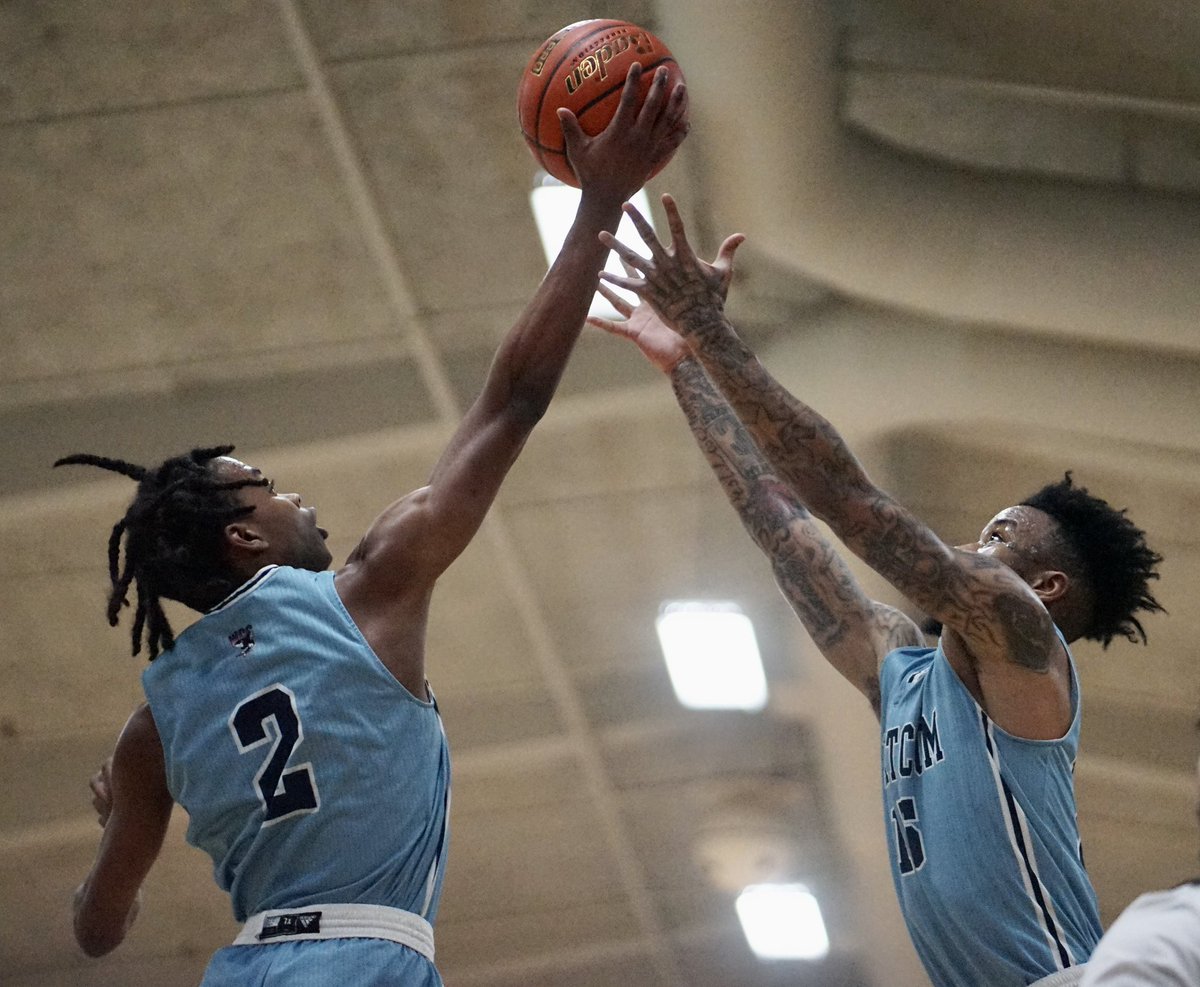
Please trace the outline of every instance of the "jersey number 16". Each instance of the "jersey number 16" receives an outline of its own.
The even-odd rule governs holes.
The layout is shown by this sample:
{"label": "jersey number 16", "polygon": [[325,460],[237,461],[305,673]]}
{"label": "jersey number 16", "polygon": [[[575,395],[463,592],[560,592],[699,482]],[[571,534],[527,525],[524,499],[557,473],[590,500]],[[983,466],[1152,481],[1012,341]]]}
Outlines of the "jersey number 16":
{"label": "jersey number 16", "polygon": [[910,874],[921,868],[925,861],[925,854],[921,834],[917,824],[917,813],[914,799],[906,797],[898,799],[891,812],[896,842],[898,868],[901,875]]}

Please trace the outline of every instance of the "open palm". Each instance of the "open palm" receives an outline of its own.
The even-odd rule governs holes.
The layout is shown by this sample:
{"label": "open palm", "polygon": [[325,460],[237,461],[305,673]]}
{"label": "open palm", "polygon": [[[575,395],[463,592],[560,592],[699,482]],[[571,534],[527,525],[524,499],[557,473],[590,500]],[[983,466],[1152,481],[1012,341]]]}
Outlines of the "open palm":
{"label": "open palm", "polygon": [[624,321],[616,321],[595,316],[587,317],[588,323],[614,335],[632,340],[650,362],[668,374],[678,362],[690,353],[689,347],[680,335],[664,323],[648,302],[633,306],[613,290],[602,284],[598,289],[622,317]]}

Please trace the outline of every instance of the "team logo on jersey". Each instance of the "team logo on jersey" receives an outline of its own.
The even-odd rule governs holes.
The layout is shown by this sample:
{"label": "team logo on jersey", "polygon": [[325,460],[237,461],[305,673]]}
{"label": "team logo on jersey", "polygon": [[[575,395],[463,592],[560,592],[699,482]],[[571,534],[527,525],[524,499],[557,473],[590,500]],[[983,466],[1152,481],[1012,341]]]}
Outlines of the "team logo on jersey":
{"label": "team logo on jersey", "polygon": [[231,644],[239,650],[239,655],[243,657],[247,656],[253,648],[255,644],[252,625],[247,625],[230,634],[228,639]]}
{"label": "team logo on jersey", "polygon": [[936,711],[934,709],[928,721],[922,713],[915,721],[887,728],[883,735],[883,778],[885,787],[895,782],[901,777],[919,776],[943,762],[945,756],[940,740]]}
{"label": "team logo on jersey", "polygon": [[256,936],[260,941],[278,937],[319,934],[320,928],[321,911],[274,915],[269,915],[264,918],[261,932]]}

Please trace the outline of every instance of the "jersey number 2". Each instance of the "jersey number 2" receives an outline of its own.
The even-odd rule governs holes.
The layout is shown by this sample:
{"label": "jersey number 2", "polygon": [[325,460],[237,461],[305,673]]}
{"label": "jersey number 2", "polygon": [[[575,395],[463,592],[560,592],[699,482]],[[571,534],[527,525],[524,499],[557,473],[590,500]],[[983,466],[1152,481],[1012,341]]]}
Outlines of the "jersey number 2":
{"label": "jersey number 2", "polygon": [[307,763],[285,770],[292,753],[304,736],[293,693],[282,684],[276,684],[247,698],[238,705],[229,721],[239,752],[244,754],[270,741],[271,747],[253,779],[265,811],[264,826],[298,814],[315,812],[320,805],[312,766]]}
{"label": "jersey number 2", "polygon": [[925,861],[925,854],[921,834],[917,824],[917,813],[914,799],[907,797],[898,800],[892,809],[891,816],[895,832],[899,871],[903,875],[910,874],[921,868]]}

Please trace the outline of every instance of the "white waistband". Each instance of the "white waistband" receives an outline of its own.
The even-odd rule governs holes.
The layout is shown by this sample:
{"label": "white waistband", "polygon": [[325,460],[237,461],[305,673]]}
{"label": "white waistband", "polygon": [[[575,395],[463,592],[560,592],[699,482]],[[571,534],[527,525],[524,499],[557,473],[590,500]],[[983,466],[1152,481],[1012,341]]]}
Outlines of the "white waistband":
{"label": "white waistband", "polygon": [[261,945],[276,942],[344,938],[375,938],[393,941],[414,949],[432,962],[434,958],[434,944],[433,929],[429,922],[414,913],[386,906],[342,903],[338,904],[317,904],[296,909],[263,911],[247,920],[233,945]]}
{"label": "white waistband", "polygon": [[1073,987],[1081,982],[1085,968],[1084,964],[1078,964],[1050,975],[1035,982],[1031,987]]}

